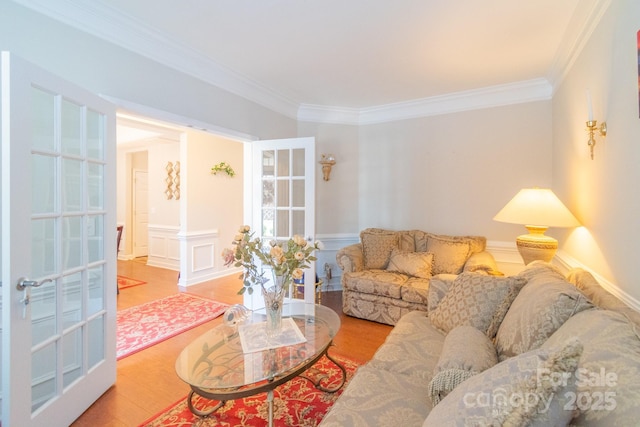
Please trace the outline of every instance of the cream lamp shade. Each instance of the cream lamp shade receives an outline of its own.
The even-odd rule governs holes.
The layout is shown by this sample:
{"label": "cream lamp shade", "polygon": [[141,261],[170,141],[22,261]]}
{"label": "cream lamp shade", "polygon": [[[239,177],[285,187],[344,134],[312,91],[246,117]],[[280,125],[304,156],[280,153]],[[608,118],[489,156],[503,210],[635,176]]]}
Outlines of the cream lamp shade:
{"label": "cream lamp shade", "polygon": [[493,219],[497,221],[525,225],[530,234],[519,236],[516,240],[517,247],[525,263],[528,264],[535,260],[551,261],[557,250],[558,246],[557,240],[544,234],[549,227],[575,227],[580,226],[580,222],[574,216],[550,189],[534,188],[520,190],[516,195]]}

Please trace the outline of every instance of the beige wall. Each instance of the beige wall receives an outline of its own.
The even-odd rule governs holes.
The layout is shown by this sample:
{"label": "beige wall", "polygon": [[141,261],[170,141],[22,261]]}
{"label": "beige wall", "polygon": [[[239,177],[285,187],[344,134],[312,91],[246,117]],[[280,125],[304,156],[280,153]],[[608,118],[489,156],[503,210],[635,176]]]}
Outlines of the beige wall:
{"label": "beige wall", "polygon": [[[585,226],[568,233],[561,247],[571,256],[617,286],[629,296],[640,301],[640,265],[635,240],[640,237],[640,193],[637,188],[640,177],[640,124],[638,106],[638,75],[636,34],[640,27],[640,3],[634,0],[615,0],[611,5],[555,95],[553,102],[553,166],[554,188]],[[586,89],[591,92],[595,120],[607,120],[609,132],[606,139],[598,138],[594,161],[589,158],[585,128],[587,117]]]}
{"label": "beige wall", "polygon": [[[230,245],[239,227],[243,222],[243,143],[201,132],[188,131],[184,149],[186,164],[184,168],[185,196],[186,203],[183,207],[182,216],[186,219],[181,231],[185,233],[196,232],[204,230],[217,230],[220,234],[219,241],[224,245]],[[225,174],[212,175],[210,171],[212,166],[223,161],[230,164],[236,173],[235,177],[230,177]]]}
{"label": "beige wall", "polygon": [[319,234],[357,233],[363,227],[383,227],[395,229],[416,228],[440,233],[485,235],[491,240],[514,242],[516,236],[527,231],[522,227],[494,222],[492,218],[522,187],[550,186],[552,181],[551,144],[551,101],[545,101],[357,127],[340,125],[315,125],[307,123],[300,126],[301,132],[315,133],[318,154],[331,152],[338,158],[329,182],[323,182],[318,172],[317,191],[317,230]]}
{"label": "beige wall", "polygon": [[358,126],[348,125],[337,125],[303,122],[299,123],[299,137],[314,136],[316,140],[316,160],[320,159],[322,154],[332,154],[337,158],[337,163],[332,169],[329,181],[324,181],[320,164],[316,164],[316,232],[320,235],[334,235],[355,233],[359,230],[358,205],[358,199],[359,131]]}

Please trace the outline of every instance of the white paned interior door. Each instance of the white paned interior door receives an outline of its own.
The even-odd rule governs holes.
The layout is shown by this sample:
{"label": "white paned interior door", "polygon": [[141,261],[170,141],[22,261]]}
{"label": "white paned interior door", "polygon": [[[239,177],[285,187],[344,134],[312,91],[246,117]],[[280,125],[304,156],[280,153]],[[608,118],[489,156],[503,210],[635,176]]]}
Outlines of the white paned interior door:
{"label": "white paned interior door", "polygon": [[116,254],[115,189],[115,148],[115,110],[111,104],[6,52],[1,52],[1,113],[2,146],[1,157],[2,197],[2,294],[2,426],[68,426],[115,382]]}
{"label": "white paned interior door", "polygon": [[[315,240],[315,137],[258,141],[252,142],[252,228],[258,236],[266,240],[286,241],[295,234],[303,236],[311,243]],[[304,293],[305,301],[313,303],[315,299],[315,265],[311,265],[309,269],[305,270]],[[259,292],[254,292],[253,299],[245,293],[245,304],[252,307],[264,305]]]}

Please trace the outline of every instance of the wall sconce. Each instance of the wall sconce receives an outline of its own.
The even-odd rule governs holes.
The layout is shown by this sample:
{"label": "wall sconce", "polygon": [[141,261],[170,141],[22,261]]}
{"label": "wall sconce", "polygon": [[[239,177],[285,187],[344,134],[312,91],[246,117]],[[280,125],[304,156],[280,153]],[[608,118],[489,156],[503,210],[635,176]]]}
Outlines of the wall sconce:
{"label": "wall sconce", "polygon": [[586,123],[588,134],[589,134],[588,145],[590,149],[590,156],[593,161],[594,155],[594,148],[596,144],[596,139],[595,141],[594,134],[597,128],[599,132],[602,137],[605,137],[607,133],[607,127],[606,122],[602,123],[598,129],[597,120],[593,120],[589,119]]}
{"label": "wall sconce", "polygon": [[322,166],[323,177],[324,181],[328,181],[329,180],[332,167],[336,162],[334,157],[331,153],[327,155],[323,154],[322,155],[320,162],[319,162]]}
{"label": "wall sconce", "polygon": [[601,123],[599,129],[597,125],[597,120],[593,120],[593,111],[591,95],[589,90],[586,91],[588,114],[588,121],[586,122],[587,130],[589,135],[588,144],[590,151],[590,156],[593,161],[594,155],[594,148],[596,144],[596,141],[594,137],[594,132],[598,129],[601,136],[605,137],[607,133],[607,127],[606,122]]}

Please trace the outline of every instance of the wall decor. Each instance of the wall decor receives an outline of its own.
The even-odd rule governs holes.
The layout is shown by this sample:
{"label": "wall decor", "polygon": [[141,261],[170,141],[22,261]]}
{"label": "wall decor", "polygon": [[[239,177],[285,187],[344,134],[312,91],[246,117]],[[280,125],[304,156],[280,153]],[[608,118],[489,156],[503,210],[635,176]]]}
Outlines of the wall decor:
{"label": "wall decor", "polygon": [[172,162],[168,162],[165,168],[167,172],[167,176],[165,179],[167,186],[164,192],[166,196],[167,200],[169,200],[173,198],[173,192],[172,188],[173,182],[173,175],[172,177],[173,170],[173,166]]}
{"label": "wall decor", "polygon": [[174,188],[173,194],[176,201],[180,199],[180,162],[176,161],[174,165],[174,168],[175,176],[173,180]]}
{"label": "wall decor", "polygon": [[215,165],[211,168],[211,172],[213,175],[217,175],[219,173],[224,173],[231,177],[235,176],[235,172],[233,169],[230,165],[223,161]]}

